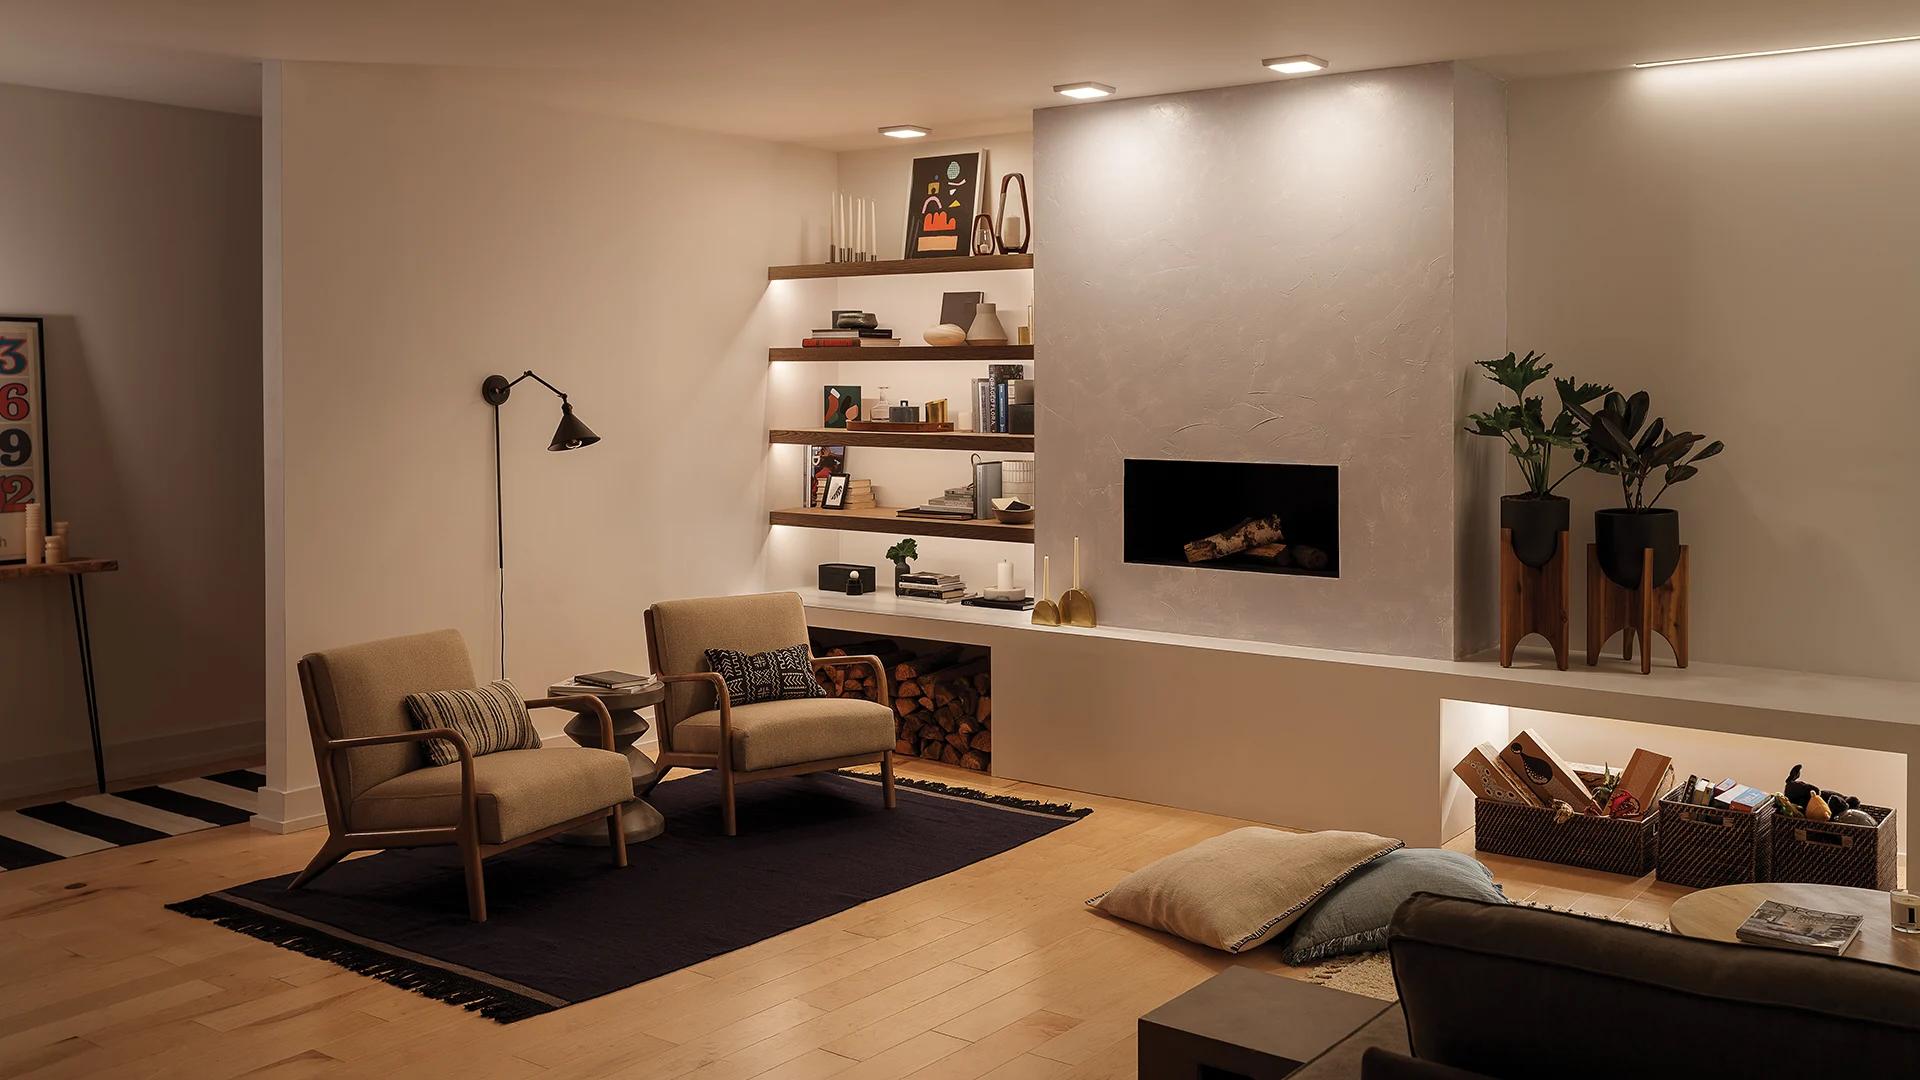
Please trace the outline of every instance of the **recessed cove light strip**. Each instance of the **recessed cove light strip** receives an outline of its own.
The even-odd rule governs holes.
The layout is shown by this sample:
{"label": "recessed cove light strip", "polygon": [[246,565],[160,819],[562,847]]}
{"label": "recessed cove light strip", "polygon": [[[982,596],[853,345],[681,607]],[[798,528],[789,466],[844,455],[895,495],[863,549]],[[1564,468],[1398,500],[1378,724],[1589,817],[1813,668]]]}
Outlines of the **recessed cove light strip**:
{"label": "recessed cove light strip", "polygon": [[890,125],[878,128],[878,133],[890,137],[900,139],[909,139],[925,137],[930,133],[930,129],[916,125]]}
{"label": "recessed cove light strip", "polygon": [[1920,41],[1920,35],[1865,40],[1801,47],[1643,62],[1637,62],[1632,66],[1642,69],[1694,64],[1738,59],[1776,56],[1897,43]]}

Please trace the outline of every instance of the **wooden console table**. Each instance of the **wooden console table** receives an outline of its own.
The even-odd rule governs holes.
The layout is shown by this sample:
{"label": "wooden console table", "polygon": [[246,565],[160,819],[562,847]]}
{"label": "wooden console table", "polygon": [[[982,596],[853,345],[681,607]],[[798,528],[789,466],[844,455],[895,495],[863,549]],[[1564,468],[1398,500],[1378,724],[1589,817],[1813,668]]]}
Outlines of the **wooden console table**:
{"label": "wooden console table", "polygon": [[86,574],[118,571],[119,565],[115,559],[72,559],[59,563],[0,565],[0,582],[38,578],[67,577],[75,622],[77,643],[80,657],[98,792],[106,793],[107,787],[99,719],[99,713],[86,604],[84,583]]}

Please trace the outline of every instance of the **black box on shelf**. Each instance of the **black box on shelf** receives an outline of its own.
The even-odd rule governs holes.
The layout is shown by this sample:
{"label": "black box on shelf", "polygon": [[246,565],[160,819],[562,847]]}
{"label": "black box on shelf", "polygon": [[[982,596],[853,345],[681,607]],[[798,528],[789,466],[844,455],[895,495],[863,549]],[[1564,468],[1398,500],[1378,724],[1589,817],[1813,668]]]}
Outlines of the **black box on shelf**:
{"label": "black box on shelf", "polygon": [[[873,593],[877,587],[877,573],[875,567],[856,564],[824,563],[819,565],[819,590],[853,595]],[[849,589],[849,581],[856,573],[858,577],[857,589]]]}
{"label": "black box on shelf", "polygon": [[1028,435],[1034,434],[1034,405],[1013,403],[1008,408],[1009,433]]}

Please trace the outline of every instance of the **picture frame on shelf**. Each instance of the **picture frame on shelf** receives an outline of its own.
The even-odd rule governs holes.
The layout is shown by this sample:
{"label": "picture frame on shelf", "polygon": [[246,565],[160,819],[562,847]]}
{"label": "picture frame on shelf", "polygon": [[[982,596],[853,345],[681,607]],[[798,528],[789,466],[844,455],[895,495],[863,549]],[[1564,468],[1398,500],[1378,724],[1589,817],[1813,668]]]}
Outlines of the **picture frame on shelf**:
{"label": "picture frame on shelf", "polygon": [[822,501],[822,508],[828,510],[841,510],[845,508],[849,479],[846,473],[842,472],[828,475],[826,488]]}
{"label": "picture frame on shelf", "polygon": [[821,482],[835,473],[846,473],[847,450],[846,446],[809,446],[803,506],[811,508],[818,504],[817,490]]}
{"label": "picture frame on shelf", "polygon": [[915,159],[912,164],[903,259],[967,256],[971,253],[969,235],[977,214],[986,212],[989,196],[984,190],[988,152],[984,149]]}
{"label": "picture frame on shelf", "polygon": [[846,428],[849,422],[864,419],[861,402],[861,387],[853,385],[828,385],[823,387],[823,428]]}
{"label": "picture frame on shelf", "polygon": [[26,562],[26,506],[39,503],[48,530],[53,524],[47,451],[46,384],[44,366],[44,319],[36,316],[0,316],[0,565]]}

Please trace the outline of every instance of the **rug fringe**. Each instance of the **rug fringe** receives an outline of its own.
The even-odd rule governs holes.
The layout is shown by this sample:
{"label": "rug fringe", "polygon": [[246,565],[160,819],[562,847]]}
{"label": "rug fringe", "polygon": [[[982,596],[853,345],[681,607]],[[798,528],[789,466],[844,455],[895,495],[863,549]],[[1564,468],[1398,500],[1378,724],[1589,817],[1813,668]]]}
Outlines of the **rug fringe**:
{"label": "rug fringe", "polygon": [[[1089,815],[1094,811],[1089,807],[1077,807],[1068,803],[1046,802],[1000,794],[993,794],[973,788],[950,785],[936,781],[905,777],[895,777],[896,785],[927,791],[933,793],[1055,816],[1078,819]],[[879,779],[877,774],[844,770],[837,770],[839,775],[871,782]]]}
{"label": "rug fringe", "polygon": [[229,929],[444,1003],[456,1005],[500,1023],[510,1023],[553,1011],[556,1007],[442,969],[404,962],[377,950],[347,942],[320,931],[287,923],[211,895],[165,905],[168,909],[193,918],[210,921]]}

